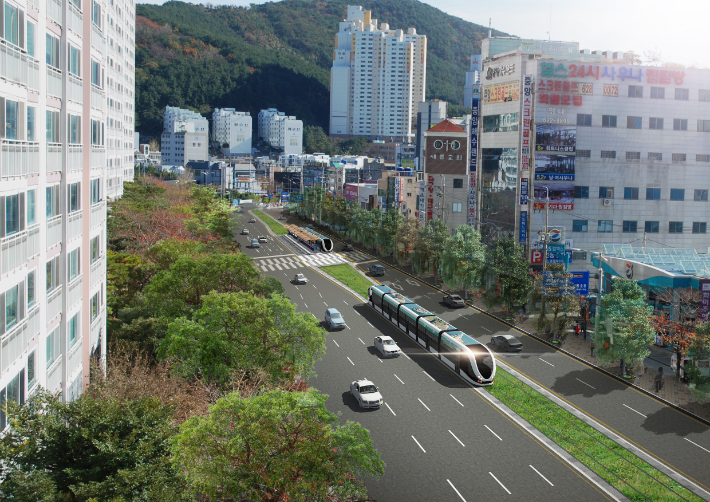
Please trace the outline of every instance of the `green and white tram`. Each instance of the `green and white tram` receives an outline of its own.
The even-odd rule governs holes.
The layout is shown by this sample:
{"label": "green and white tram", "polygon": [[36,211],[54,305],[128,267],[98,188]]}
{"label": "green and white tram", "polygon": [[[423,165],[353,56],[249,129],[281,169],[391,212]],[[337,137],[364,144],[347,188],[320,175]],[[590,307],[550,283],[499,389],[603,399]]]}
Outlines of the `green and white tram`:
{"label": "green and white tram", "polygon": [[369,304],[411,338],[431,352],[465,379],[474,384],[484,386],[492,384],[495,376],[495,364],[493,356],[487,347],[476,340],[387,286],[371,286],[368,290]]}

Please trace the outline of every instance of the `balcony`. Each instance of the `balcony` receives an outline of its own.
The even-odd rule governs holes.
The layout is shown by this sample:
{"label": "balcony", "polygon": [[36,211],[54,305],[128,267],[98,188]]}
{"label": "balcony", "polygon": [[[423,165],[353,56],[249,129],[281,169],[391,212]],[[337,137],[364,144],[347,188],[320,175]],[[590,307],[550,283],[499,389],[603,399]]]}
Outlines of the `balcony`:
{"label": "balcony", "polygon": [[2,140],[0,144],[0,176],[5,179],[11,177],[25,176],[29,174],[35,174],[39,173],[39,143],[14,140]]}
{"label": "balcony", "polygon": [[82,79],[74,75],[69,73],[68,76],[68,99],[75,102],[80,104],[83,103],[83,84]]}
{"label": "balcony", "polygon": [[63,167],[62,156],[63,149],[62,148],[62,144],[58,143],[47,143],[47,174],[55,172],[61,172]]}
{"label": "balcony", "polygon": [[36,0],[29,0],[27,1],[28,7],[29,7],[37,11],[39,11],[39,2]]}
{"label": "balcony", "polygon": [[68,29],[72,31],[80,37],[83,37],[83,17],[82,13],[73,3],[69,2],[68,5],[69,9],[68,22]]}
{"label": "balcony", "polygon": [[81,171],[83,168],[83,146],[81,145],[72,144],[67,146],[68,153],[67,156],[67,171]]}
{"label": "balcony", "polygon": [[74,372],[76,368],[80,366],[82,362],[82,338],[80,335],[74,342],[73,346],[69,349],[67,359],[67,373],[70,374]]}
{"label": "balcony", "polygon": [[92,288],[101,280],[104,275],[104,271],[105,267],[104,259],[105,258],[101,257],[91,265],[90,278],[90,287]]}
{"label": "balcony", "polygon": [[92,22],[91,46],[103,54],[105,51],[105,41],[104,36],[101,30]]}
{"label": "balcony", "polygon": [[91,206],[90,215],[90,228],[92,229],[101,224],[102,224],[105,219],[106,209],[106,202],[101,202]]}
{"label": "balcony", "polygon": [[47,219],[47,249],[49,249],[55,245],[61,243],[62,237],[62,214]]}
{"label": "balcony", "polygon": [[27,231],[22,231],[0,240],[0,251],[1,273],[4,275],[26,263],[27,259],[27,242],[28,238]]}
{"label": "balcony", "polygon": [[29,90],[39,93],[39,61],[28,57],[28,68],[27,72],[28,76],[27,85]]}
{"label": "balcony", "polygon": [[27,232],[28,236],[27,245],[27,257],[31,258],[40,253],[40,230],[38,223],[28,228]]}
{"label": "balcony", "polygon": [[[58,99],[62,99],[62,92],[63,88],[62,77],[62,72],[54,67],[47,66],[47,95]],[[54,0],[48,0],[49,3]]]}
{"label": "balcony", "polygon": [[102,168],[106,167],[106,151],[105,147],[101,146],[91,145],[90,166],[92,168]]}
{"label": "balcony", "polygon": [[62,287],[60,286],[56,289],[47,295],[47,315],[46,322],[48,323],[61,313],[62,309]]}
{"label": "balcony", "polygon": [[46,7],[47,11],[46,14],[48,19],[54,22],[60,26],[63,26],[62,7],[61,0],[46,0]]}
{"label": "balcony", "polygon": [[77,211],[67,216],[67,236],[68,242],[73,240],[75,238],[81,236],[83,228],[83,211]]}
{"label": "balcony", "polygon": [[81,301],[82,295],[82,277],[78,276],[68,287],[67,300],[67,310],[71,309],[77,302]]}
{"label": "balcony", "polygon": [[63,372],[63,368],[61,355],[57,355],[57,358],[54,362],[52,366],[48,369],[47,376],[47,390],[52,393],[60,390],[62,381]]}
{"label": "balcony", "polygon": [[4,41],[0,41],[0,76],[4,78],[26,86],[27,81],[28,57],[18,49],[8,44]]}
{"label": "balcony", "polygon": [[106,106],[106,97],[104,91],[92,84],[91,87],[91,107],[98,110],[104,111]]}
{"label": "balcony", "polygon": [[96,347],[100,342],[101,337],[104,327],[106,323],[105,320],[104,310],[102,307],[101,311],[95,320],[92,322],[90,330],[90,345],[92,349]]}
{"label": "balcony", "polygon": [[14,326],[4,335],[0,352],[1,356],[0,363],[0,374],[12,365],[26,350],[29,342],[40,330],[40,322],[39,309],[35,306],[26,318]]}

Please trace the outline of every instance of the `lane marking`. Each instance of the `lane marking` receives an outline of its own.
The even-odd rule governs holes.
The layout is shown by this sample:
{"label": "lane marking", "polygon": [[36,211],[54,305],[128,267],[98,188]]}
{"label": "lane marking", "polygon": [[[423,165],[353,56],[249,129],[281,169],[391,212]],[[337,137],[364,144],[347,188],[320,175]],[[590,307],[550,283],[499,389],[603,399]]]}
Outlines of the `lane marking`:
{"label": "lane marking", "polygon": [[340,347],[338,343],[336,342],[338,341],[333,340],[333,341],[336,345],[336,346]]}
{"label": "lane marking", "polygon": [[303,299],[302,293],[301,295],[300,293],[298,294],[302,297],[300,298]]}
{"label": "lane marking", "polygon": [[710,453],[710,450],[707,449],[690,440],[686,438],[683,438],[687,441],[700,448],[709,453]]}
{"label": "lane marking", "polygon": [[381,363],[383,363],[383,360],[381,358],[377,357],[377,360]]}
{"label": "lane marking", "polygon": [[373,329],[374,327],[369,321],[368,323]]}
{"label": "lane marking", "polygon": [[410,360],[412,359],[408,356],[407,356],[405,352],[401,352],[403,356],[404,355],[408,360]]}
{"label": "lane marking", "polygon": [[493,472],[489,472],[489,473],[508,494],[511,495],[511,493],[492,473]]}
{"label": "lane marking", "polygon": [[431,411],[423,402],[420,398],[418,398],[419,402],[429,411]]}
{"label": "lane marking", "polygon": [[577,378],[575,379],[577,380],[585,385],[586,385],[591,388],[594,389],[596,388],[592,386],[581,380]]}
{"label": "lane marking", "polygon": [[344,300],[343,300],[345,304],[349,306],[348,302]]}
{"label": "lane marking", "polygon": [[328,306],[326,302],[325,301],[324,304],[327,308]]}
{"label": "lane marking", "polygon": [[305,307],[308,308],[307,304],[304,303]]}
{"label": "lane marking", "polygon": [[432,381],[436,382],[436,380],[432,377],[425,371],[422,372],[429,377]]}
{"label": "lane marking", "polygon": [[447,481],[452,488],[460,498],[463,502],[467,502],[459,492],[449,479],[447,479]]}
{"label": "lane marking", "polygon": [[351,363],[354,367],[354,364],[350,358],[348,356],[347,358]]}
{"label": "lane marking", "polygon": [[450,434],[463,446],[461,447],[465,447],[465,446],[455,435],[451,430],[449,430]]}
{"label": "lane marking", "polygon": [[495,436],[501,441],[502,441],[502,438],[499,436],[486,425],[484,425],[489,431],[490,432]]}
{"label": "lane marking", "polygon": [[365,342],[361,339],[358,337],[358,341],[359,339],[364,346],[365,344]]}
{"label": "lane marking", "polygon": [[396,416],[395,412],[390,408],[392,407],[389,407],[388,403],[385,403],[385,404],[387,407],[391,412],[394,416]]}
{"label": "lane marking", "polygon": [[404,386],[404,382],[395,374],[394,375]]}
{"label": "lane marking", "polygon": [[541,358],[537,358],[540,360],[553,367],[554,367],[554,365],[548,362]]}
{"label": "lane marking", "polygon": [[544,476],[533,466],[531,465],[529,465],[536,473],[546,481],[549,485],[554,487],[554,485]]}
{"label": "lane marking", "polygon": [[426,453],[426,451],[416,439],[412,434],[412,438],[424,453]]}
{"label": "lane marking", "polygon": [[319,291],[319,295],[322,299],[322,295]]}
{"label": "lane marking", "polygon": [[638,414],[644,417],[644,418],[648,418],[647,416],[630,407],[625,404],[622,405],[624,406]]}
{"label": "lane marking", "polygon": [[463,407],[465,406],[456,398],[451,394],[449,395],[459,404]]}
{"label": "lane marking", "polygon": [[482,326],[481,327],[481,328],[489,332],[489,333],[492,332],[492,331]]}

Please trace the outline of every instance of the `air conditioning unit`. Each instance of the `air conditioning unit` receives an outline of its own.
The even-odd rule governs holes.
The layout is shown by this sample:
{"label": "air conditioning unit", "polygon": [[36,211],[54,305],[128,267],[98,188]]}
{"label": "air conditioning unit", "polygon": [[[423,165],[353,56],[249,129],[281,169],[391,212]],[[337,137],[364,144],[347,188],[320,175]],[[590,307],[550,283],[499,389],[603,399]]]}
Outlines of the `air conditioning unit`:
{"label": "air conditioning unit", "polygon": [[603,199],[603,206],[607,207],[611,207],[613,203],[612,199]]}

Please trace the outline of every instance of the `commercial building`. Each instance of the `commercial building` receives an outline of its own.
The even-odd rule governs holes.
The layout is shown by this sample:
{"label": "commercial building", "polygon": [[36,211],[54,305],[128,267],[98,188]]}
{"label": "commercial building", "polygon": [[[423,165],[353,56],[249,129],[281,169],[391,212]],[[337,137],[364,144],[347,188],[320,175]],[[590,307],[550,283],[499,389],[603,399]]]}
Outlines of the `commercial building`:
{"label": "commercial building", "polygon": [[[104,363],[106,352],[106,203],[123,195],[123,181],[133,179],[135,6],[133,2],[96,0],[91,2],[5,2],[3,8],[2,64],[0,68],[0,109],[3,117],[0,132],[0,392],[0,407],[10,401],[23,402],[41,386],[69,401],[75,399],[89,383],[92,362]],[[8,425],[5,413],[0,411],[0,431]]]}
{"label": "commercial building", "polygon": [[412,125],[417,113],[416,104],[425,100],[427,39],[425,35],[418,35],[415,28],[408,28],[406,32],[400,29],[391,29],[387,23],[379,23],[371,17],[371,11],[365,11],[361,6],[348,6],[346,19],[340,23],[336,39],[331,72],[330,135],[378,137],[383,140],[397,139],[408,143],[412,133]]}
{"label": "commercial building", "polygon": [[[429,101],[417,103],[417,127],[415,139],[415,143],[417,147],[417,158],[422,159],[424,148],[424,132],[443,121],[447,119],[447,110],[448,102],[436,99]],[[419,162],[420,169],[423,163]]]}
{"label": "commercial building", "polygon": [[472,100],[474,96],[478,97],[480,81],[480,74],[482,67],[482,54],[471,55],[470,64],[470,68],[466,75],[464,87],[464,107],[471,107]]}
{"label": "commercial building", "polygon": [[161,160],[163,168],[184,167],[189,161],[209,161],[208,144],[209,124],[207,119],[203,117],[198,113],[190,110],[167,106],[164,115],[164,124],[161,136]]}
{"label": "commercial building", "polygon": [[237,111],[233,108],[215,108],[212,117],[212,122],[211,139],[214,146],[222,149],[223,154],[229,157],[234,156],[250,156],[252,152],[252,118],[248,112],[241,112]]}
{"label": "commercial building", "polygon": [[345,186],[345,192],[344,196],[347,201],[359,204],[362,209],[369,210],[377,206],[376,204],[378,189],[377,183],[347,183]]}
{"label": "commercial building", "polygon": [[[708,246],[710,143],[710,70],[637,66],[623,62],[628,55],[613,52],[567,51],[565,59],[534,50],[517,49],[484,59],[479,130],[478,207],[484,239],[512,235],[530,250],[538,250],[537,233],[544,230],[545,202],[549,193],[549,222],[569,247],[596,251],[604,244],[623,244],[690,248],[707,254]],[[542,264],[542,252],[531,252],[532,262]],[[484,54],[494,43],[483,43]],[[552,253],[552,260],[564,259]]]}
{"label": "commercial building", "polygon": [[286,116],[284,113],[272,108],[259,111],[258,122],[259,139],[266,142],[273,148],[278,148],[282,149],[285,155],[300,155],[303,151],[303,122],[294,116]]}
{"label": "commercial building", "polygon": [[151,151],[149,144],[141,144],[138,149],[134,152],[134,167],[145,166],[156,166],[156,167],[161,165],[161,152],[157,151]]}

